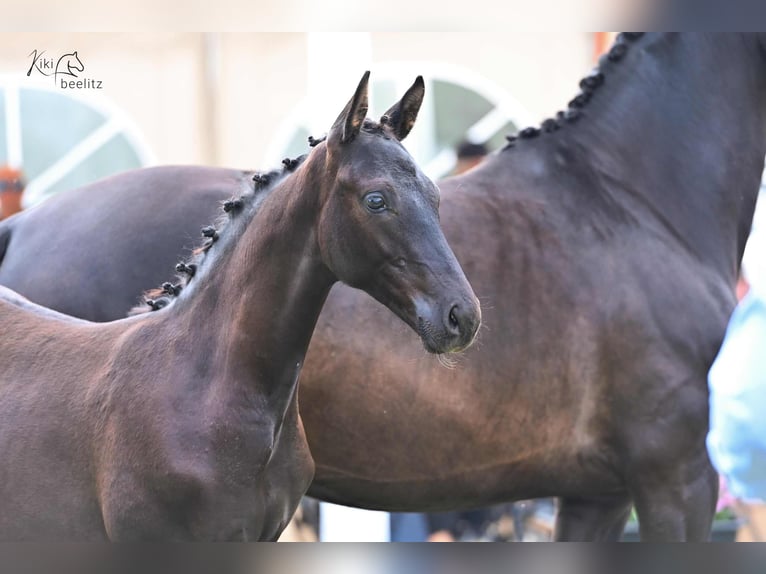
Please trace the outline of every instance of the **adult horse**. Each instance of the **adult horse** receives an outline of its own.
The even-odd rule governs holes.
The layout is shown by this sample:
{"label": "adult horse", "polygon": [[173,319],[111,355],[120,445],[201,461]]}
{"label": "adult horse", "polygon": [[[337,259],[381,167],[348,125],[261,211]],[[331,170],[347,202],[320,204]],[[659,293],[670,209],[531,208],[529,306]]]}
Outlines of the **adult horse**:
{"label": "adult horse", "polygon": [[[167,166],[127,172],[54,197],[39,205],[0,222],[0,252],[3,256],[0,272],[0,283],[45,306],[75,317],[101,322],[124,318],[148,286],[160,284],[180,258],[188,258],[199,243],[199,230],[213,219],[221,202],[252,190],[255,172],[217,168]],[[185,211],[181,214],[170,206],[183,203]],[[170,243],[156,236],[159,229]]]}
{"label": "adult horse", "polygon": [[[636,506],[644,540],[698,540],[708,538],[718,485],[703,443],[707,427],[707,371],[716,353],[734,302],[735,279],[750,224],[766,151],[766,69],[762,34],[629,34],[621,36],[566,112],[524,132],[480,168],[442,183],[441,218],[446,234],[485,306],[482,340],[451,371],[413,352],[409,335],[382,313],[382,309],[347,288],[334,289],[319,321],[301,381],[301,408],[317,470],[310,494],[327,500],[376,509],[418,511],[469,507],[538,496],[561,496],[557,539],[617,539],[633,502]],[[23,251],[27,236],[0,226],[12,240],[0,269],[0,283],[24,267],[38,273],[37,283],[50,283],[43,304],[62,305],[68,294],[55,291],[55,280],[45,278],[47,266],[60,264],[33,251],[16,258],[15,269],[5,269],[14,248]],[[182,241],[136,221],[132,225],[153,240],[156,249],[179,250]],[[41,218],[37,228],[52,243],[72,230],[58,228]],[[178,218],[191,217],[192,205],[180,200],[166,207]],[[175,189],[174,181],[156,175],[154,187]],[[110,263],[122,268],[141,262],[139,255]],[[163,280],[146,268],[147,285]],[[90,291],[93,299],[110,296],[110,291]]]}
{"label": "adult horse", "polygon": [[0,539],[276,539],[313,477],[313,466],[298,413],[296,383],[318,315],[332,286],[338,279],[369,292],[419,333],[428,351],[439,353],[462,348],[471,343],[479,325],[479,306],[438,225],[438,192],[399,143],[410,131],[424,94],[421,77],[378,124],[367,119],[367,73],[327,138],[304,159],[288,163],[283,172],[255,176],[255,190],[226,201],[224,227],[203,229],[208,240],[193,261],[178,266],[189,281],[164,286],[173,297],[154,300],[151,306],[162,311],[104,324],[81,321],[34,305],[6,288],[0,289],[0,318],[4,333],[0,346]]}

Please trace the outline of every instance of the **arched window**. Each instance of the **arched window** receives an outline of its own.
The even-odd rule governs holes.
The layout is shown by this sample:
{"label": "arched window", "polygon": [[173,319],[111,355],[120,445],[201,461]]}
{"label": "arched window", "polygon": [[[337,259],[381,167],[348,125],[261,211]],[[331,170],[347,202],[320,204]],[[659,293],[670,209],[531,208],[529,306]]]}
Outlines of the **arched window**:
{"label": "arched window", "polygon": [[[485,143],[491,151],[502,146],[506,135],[535,122],[529,112],[499,86],[470,70],[447,63],[401,63],[373,64],[370,98],[370,117],[378,117],[403,94],[417,75],[423,75],[426,83],[426,97],[420,112],[416,128],[405,142],[408,149],[430,177],[437,179],[450,173],[456,162],[455,146],[465,140],[475,143]],[[268,150],[265,165],[277,164],[281,158],[305,153],[307,136],[312,135],[309,128],[308,107],[304,101],[282,125]]]}
{"label": "arched window", "polygon": [[63,90],[30,80],[11,76],[0,76],[0,165],[5,164],[22,169],[27,182],[23,203],[25,207],[29,207],[60,191],[77,187],[118,172],[153,164],[154,157],[141,135],[127,115],[103,96]]}

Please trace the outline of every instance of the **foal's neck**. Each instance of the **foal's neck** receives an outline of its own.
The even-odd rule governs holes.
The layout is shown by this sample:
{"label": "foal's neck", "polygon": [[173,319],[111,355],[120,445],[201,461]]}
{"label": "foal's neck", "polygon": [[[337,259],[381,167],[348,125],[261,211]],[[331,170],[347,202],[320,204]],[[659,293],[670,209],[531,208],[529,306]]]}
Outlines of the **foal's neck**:
{"label": "foal's neck", "polygon": [[322,202],[320,184],[325,155],[317,148],[298,170],[279,183],[264,200],[240,237],[228,245],[214,245],[207,256],[214,259],[190,295],[175,311],[190,323],[190,336],[198,339],[201,328],[209,350],[214,383],[223,387],[215,392],[244,394],[269,406],[269,412],[283,412],[293,398],[298,375],[322,306],[336,278],[322,262],[317,241],[317,228]]}

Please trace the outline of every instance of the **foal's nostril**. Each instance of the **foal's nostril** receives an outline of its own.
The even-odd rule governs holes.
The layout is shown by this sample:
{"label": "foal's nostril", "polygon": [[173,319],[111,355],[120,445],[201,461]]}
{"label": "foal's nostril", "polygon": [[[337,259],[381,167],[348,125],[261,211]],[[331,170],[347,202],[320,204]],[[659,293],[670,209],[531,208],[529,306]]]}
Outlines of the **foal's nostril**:
{"label": "foal's nostril", "polygon": [[449,326],[455,334],[460,334],[460,323],[458,319],[458,315],[459,311],[458,305],[453,305],[449,313],[448,318]]}
{"label": "foal's nostril", "polygon": [[461,348],[471,343],[475,335],[480,323],[480,315],[478,309],[466,302],[452,304],[445,320],[445,330],[453,340],[452,343],[457,345]]}

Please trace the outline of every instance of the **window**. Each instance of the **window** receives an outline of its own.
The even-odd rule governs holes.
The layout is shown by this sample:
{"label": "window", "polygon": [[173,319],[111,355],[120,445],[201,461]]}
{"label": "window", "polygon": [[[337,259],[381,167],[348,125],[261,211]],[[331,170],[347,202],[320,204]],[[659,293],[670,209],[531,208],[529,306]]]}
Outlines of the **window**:
{"label": "window", "polygon": [[64,91],[18,78],[0,76],[0,165],[8,164],[23,169],[27,184],[24,196],[24,206],[29,207],[60,191],[81,186],[118,172],[148,165],[154,163],[153,155],[128,117],[105,98]]}
{"label": "window", "polygon": [[[371,80],[371,117],[378,117],[406,90],[417,75],[423,74],[426,84],[426,96],[415,129],[405,143],[412,154],[430,177],[437,179],[450,173],[456,162],[455,147],[464,140],[476,143],[485,143],[490,150],[499,149],[505,142],[505,136],[535,122],[530,114],[514,99],[503,90],[488,80],[469,70],[447,64],[433,63],[416,64],[408,63],[374,64]],[[309,107],[304,103],[299,106],[280,129],[267,154],[265,167],[276,164],[283,157],[293,157],[307,152],[306,138],[311,135],[306,111]]]}

